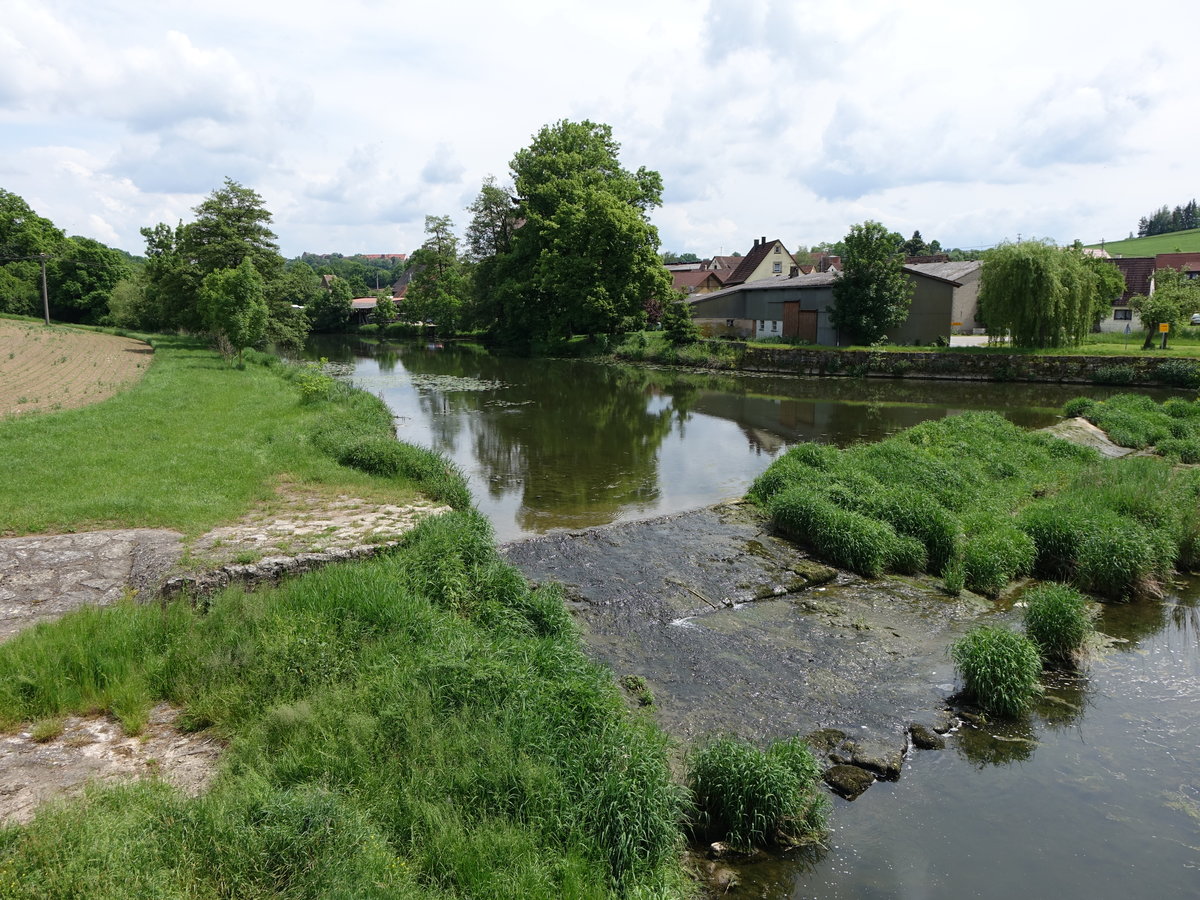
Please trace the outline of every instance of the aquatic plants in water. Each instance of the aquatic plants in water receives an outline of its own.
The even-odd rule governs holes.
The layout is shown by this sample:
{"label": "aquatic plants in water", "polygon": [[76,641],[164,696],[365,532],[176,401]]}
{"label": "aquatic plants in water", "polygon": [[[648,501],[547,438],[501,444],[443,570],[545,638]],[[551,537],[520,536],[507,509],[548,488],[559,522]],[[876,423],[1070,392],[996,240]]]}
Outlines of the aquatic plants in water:
{"label": "aquatic plants in water", "polygon": [[688,785],[692,792],[694,806],[693,827],[697,836],[707,840],[720,839],[740,848],[768,845],[794,846],[818,839],[824,830],[828,802],[820,787],[821,769],[809,747],[798,738],[775,742],[764,751],[738,737],[721,736],[695,751],[689,762]]}
{"label": "aquatic plants in water", "polygon": [[1070,585],[1055,583],[1043,583],[1029,590],[1022,596],[1026,604],[1023,618],[1026,634],[1037,646],[1044,660],[1053,663],[1066,663],[1081,649],[1089,634],[1094,632],[1088,598]]}
{"label": "aquatic plants in water", "polygon": [[1037,646],[1028,638],[1004,627],[979,625],[954,643],[950,652],[964,685],[964,691],[987,712],[1012,718],[1027,710],[1041,690],[1039,681],[1042,665]]}

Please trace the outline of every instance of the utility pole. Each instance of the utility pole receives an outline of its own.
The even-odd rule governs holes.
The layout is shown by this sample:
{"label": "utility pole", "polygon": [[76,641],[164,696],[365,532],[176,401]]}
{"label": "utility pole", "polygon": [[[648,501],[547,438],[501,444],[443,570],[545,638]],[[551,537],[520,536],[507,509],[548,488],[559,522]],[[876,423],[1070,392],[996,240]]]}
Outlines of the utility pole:
{"label": "utility pole", "polygon": [[46,260],[49,258],[47,254],[43,253],[38,256],[41,266],[41,278],[45,325],[50,326],[50,317],[48,303],[48,294],[46,268]]}

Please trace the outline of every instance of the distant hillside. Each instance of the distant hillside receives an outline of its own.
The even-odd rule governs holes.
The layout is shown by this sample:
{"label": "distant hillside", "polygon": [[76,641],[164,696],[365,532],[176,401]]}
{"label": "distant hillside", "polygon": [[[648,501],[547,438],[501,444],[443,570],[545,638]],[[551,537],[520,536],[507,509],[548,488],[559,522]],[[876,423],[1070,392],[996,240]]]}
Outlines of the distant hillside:
{"label": "distant hillside", "polygon": [[[1119,241],[1109,241],[1104,243],[1104,249],[1112,256],[1120,255],[1127,257],[1150,257],[1161,253],[1184,252],[1200,252],[1200,228],[1193,229]],[[1099,249],[1100,244],[1087,245]]]}

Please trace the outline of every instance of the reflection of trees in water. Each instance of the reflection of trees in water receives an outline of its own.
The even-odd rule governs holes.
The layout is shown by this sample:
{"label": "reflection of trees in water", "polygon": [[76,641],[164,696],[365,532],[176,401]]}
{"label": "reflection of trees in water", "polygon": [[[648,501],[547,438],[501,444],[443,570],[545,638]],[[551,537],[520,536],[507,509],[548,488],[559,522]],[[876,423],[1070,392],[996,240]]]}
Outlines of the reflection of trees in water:
{"label": "reflection of trees in water", "polygon": [[1125,603],[1105,603],[1101,605],[1101,612],[1095,623],[1096,629],[1104,634],[1124,641],[1113,645],[1114,650],[1125,652],[1136,650],[1140,641],[1159,632],[1166,624],[1171,605],[1157,600],[1136,600]]}
{"label": "reflection of trees in water", "polygon": [[953,745],[958,753],[978,768],[982,768],[988,765],[1004,765],[1029,759],[1036,748],[1037,742],[1032,720],[1027,716],[1011,721],[990,723],[982,729],[966,725],[956,733]]}

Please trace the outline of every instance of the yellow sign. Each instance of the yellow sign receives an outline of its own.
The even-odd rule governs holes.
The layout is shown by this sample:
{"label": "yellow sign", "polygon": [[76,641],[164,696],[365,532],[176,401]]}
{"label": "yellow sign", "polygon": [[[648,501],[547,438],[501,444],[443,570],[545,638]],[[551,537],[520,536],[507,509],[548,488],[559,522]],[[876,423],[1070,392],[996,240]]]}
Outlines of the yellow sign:
{"label": "yellow sign", "polygon": [[1165,333],[1169,332],[1170,328],[1169,323],[1159,323],[1158,329],[1160,333]]}
{"label": "yellow sign", "polygon": [[952,322],[950,323],[952,327],[959,327],[963,326],[961,322]]}

